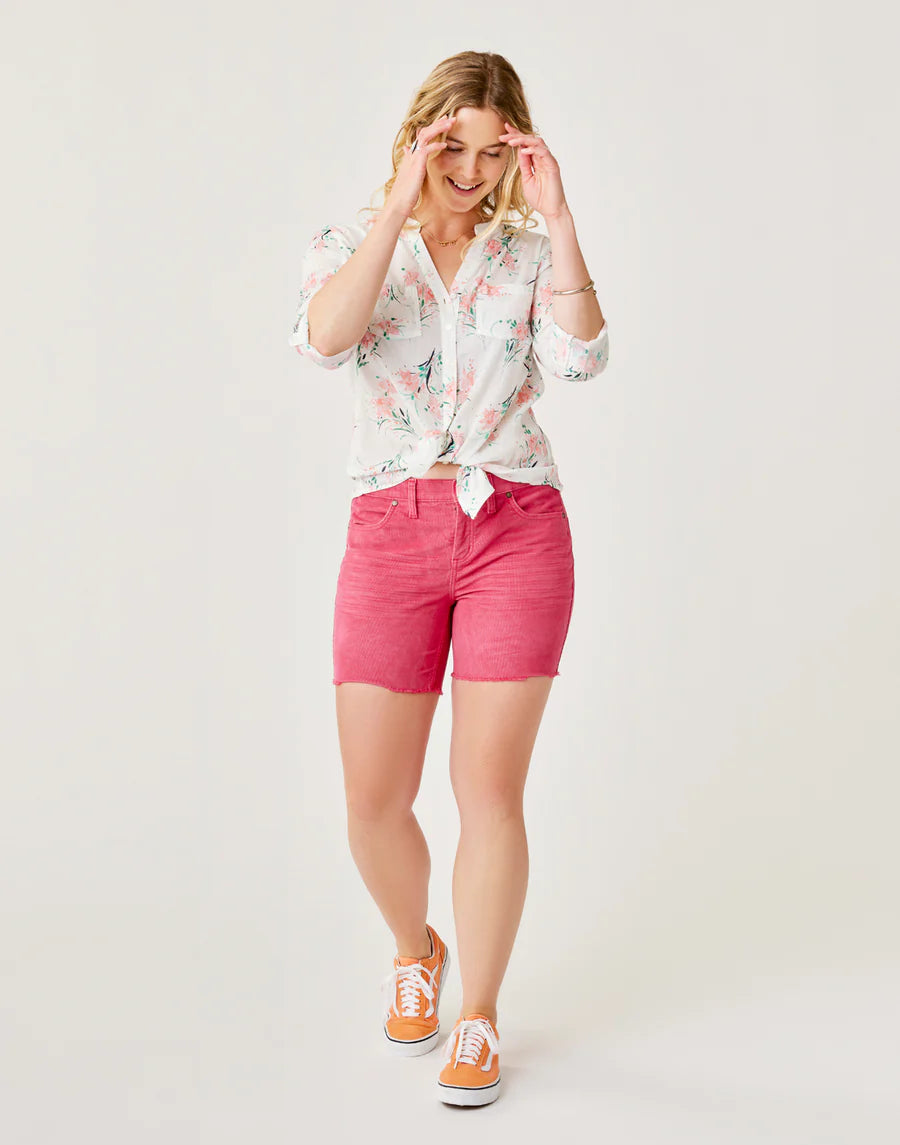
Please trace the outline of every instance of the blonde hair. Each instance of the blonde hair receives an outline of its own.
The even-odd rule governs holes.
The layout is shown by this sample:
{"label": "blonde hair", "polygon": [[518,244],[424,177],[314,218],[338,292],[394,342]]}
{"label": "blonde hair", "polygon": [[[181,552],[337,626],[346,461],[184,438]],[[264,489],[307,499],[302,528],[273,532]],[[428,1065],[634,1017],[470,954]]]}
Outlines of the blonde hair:
{"label": "blonde hair", "polygon": [[[373,196],[383,192],[385,203],[392,188],[407,145],[411,146],[419,130],[445,115],[452,114],[462,107],[493,110],[519,133],[536,134],[520,78],[507,60],[498,53],[463,51],[440,62],[428,76],[413,97],[392,145],[392,174],[384,184],[373,192]],[[479,238],[490,238],[507,222],[514,226],[516,235],[537,225],[532,208],[524,198],[517,149],[509,147],[507,165],[499,182],[480,203],[481,220],[492,224]],[[374,207],[371,203],[359,212],[377,213],[384,207]],[[465,258],[474,237],[462,248],[461,257]],[[518,225],[508,216],[514,211],[522,218]],[[420,207],[423,197],[421,190],[412,212]],[[407,221],[402,229],[413,228]]]}

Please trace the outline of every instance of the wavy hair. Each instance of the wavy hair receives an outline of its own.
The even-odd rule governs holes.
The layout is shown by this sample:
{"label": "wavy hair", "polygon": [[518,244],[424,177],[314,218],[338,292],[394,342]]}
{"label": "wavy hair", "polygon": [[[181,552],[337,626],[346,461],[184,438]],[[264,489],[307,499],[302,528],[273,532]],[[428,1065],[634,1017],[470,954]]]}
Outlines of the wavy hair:
{"label": "wavy hair", "polygon": [[[394,184],[399,166],[404,156],[404,146],[411,145],[420,129],[463,107],[492,110],[520,133],[537,134],[537,127],[532,121],[521,80],[509,61],[498,53],[463,51],[440,62],[431,72],[414,95],[392,145],[392,174],[382,186],[374,191],[372,198],[382,192],[385,203]],[[516,148],[509,147],[506,169],[498,183],[479,204],[481,220],[493,223],[480,238],[490,238],[506,223],[512,223],[517,235],[536,226],[532,209],[524,197]],[[384,208],[375,206],[371,204],[357,212],[375,214]],[[465,258],[474,238],[468,241],[461,250],[461,258]],[[423,198],[421,190],[412,212],[420,208]],[[518,224],[509,217],[511,212],[517,213],[521,220]],[[405,222],[402,230],[411,229],[411,223]]]}

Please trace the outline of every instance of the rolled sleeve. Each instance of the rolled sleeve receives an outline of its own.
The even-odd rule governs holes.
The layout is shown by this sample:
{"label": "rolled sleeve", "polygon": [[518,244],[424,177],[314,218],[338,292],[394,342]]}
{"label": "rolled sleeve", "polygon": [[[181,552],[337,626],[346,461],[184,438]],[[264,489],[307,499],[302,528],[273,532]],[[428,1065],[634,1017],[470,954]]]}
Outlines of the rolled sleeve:
{"label": "rolled sleeve", "polygon": [[533,309],[531,317],[533,353],[542,372],[559,380],[586,381],[598,375],[605,369],[608,359],[608,324],[606,320],[596,338],[588,340],[581,339],[559,326],[552,316],[552,257],[550,239],[543,235],[535,285]]}
{"label": "rolled sleeve", "polygon": [[308,311],[310,300],[351,256],[356,249],[339,227],[327,226],[316,232],[307,247],[302,260],[301,283],[299,304],[289,343],[300,355],[306,357],[325,369],[336,369],[354,357],[358,344],[333,355],[324,355],[309,342]]}

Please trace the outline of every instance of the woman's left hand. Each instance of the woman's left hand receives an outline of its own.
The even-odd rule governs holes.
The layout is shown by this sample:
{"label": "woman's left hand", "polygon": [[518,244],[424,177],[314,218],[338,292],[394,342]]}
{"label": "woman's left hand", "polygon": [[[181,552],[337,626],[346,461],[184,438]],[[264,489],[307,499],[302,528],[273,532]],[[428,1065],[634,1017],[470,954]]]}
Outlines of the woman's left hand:
{"label": "woman's left hand", "polygon": [[546,219],[560,213],[566,206],[559,165],[540,136],[516,133],[508,122],[503,121],[507,131],[500,135],[499,139],[518,149],[518,158],[524,196],[528,203]]}

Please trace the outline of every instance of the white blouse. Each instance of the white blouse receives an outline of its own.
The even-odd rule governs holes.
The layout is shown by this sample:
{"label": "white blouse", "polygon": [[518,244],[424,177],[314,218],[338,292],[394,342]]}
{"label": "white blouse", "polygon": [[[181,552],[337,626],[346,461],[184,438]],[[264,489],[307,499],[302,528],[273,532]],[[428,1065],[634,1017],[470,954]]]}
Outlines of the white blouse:
{"label": "white blouse", "polygon": [[564,381],[585,381],[601,373],[608,361],[608,332],[606,322],[597,337],[587,342],[562,329],[552,317],[551,248],[548,236],[531,230],[514,235],[515,227],[507,222],[488,240],[480,238],[491,222],[475,224],[476,237],[447,292],[421,236],[419,224],[400,235],[370,323],[360,342],[338,354],[325,356],[309,343],[307,309],[311,297],[355,251],[375,219],[369,218],[361,225],[325,226],[314,235],[304,254],[299,308],[289,343],[300,354],[329,370],[353,360],[354,420],[347,471],[353,482],[353,496],[395,485],[412,476],[421,477],[437,461],[460,464],[456,480],[456,497],[463,511],[473,519],[493,490],[484,470],[510,480],[563,488],[548,439],[531,410],[544,389],[542,373]]}

